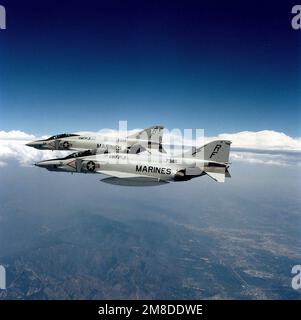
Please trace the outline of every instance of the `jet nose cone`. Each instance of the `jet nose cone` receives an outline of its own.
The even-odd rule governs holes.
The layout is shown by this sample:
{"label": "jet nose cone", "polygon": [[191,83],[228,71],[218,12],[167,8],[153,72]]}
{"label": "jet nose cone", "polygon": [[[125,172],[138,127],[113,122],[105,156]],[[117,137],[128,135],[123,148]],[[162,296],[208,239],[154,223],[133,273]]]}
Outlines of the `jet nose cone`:
{"label": "jet nose cone", "polygon": [[37,141],[33,141],[26,143],[26,146],[32,147],[39,150],[54,150],[54,145],[48,141],[44,140],[35,140]]}
{"label": "jet nose cone", "polygon": [[26,143],[26,147],[27,146],[37,149],[42,149],[42,147],[43,145],[41,141],[31,141],[33,142]]}
{"label": "jet nose cone", "polygon": [[56,164],[52,161],[50,160],[43,160],[41,161],[40,161],[36,163],[35,162],[35,166],[47,168],[48,167],[50,167]]}
{"label": "jet nose cone", "polygon": [[41,161],[36,163],[33,165],[40,167],[44,167],[45,166],[44,161]]}
{"label": "jet nose cone", "polygon": [[40,150],[49,150],[51,149],[47,143],[43,140],[36,140],[38,141],[33,141],[26,144],[26,146],[27,146]]}
{"label": "jet nose cone", "polygon": [[45,161],[40,161],[34,164],[36,166],[42,168],[44,168],[50,171],[57,171],[61,170],[57,167],[59,167],[59,163],[57,161],[49,160],[43,160]]}
{"label": "jet nose cone", "polygon": [[32,147],[36,147],[35,146],[34,142],[30,142],[25,144],[27,145],[26,146]]}

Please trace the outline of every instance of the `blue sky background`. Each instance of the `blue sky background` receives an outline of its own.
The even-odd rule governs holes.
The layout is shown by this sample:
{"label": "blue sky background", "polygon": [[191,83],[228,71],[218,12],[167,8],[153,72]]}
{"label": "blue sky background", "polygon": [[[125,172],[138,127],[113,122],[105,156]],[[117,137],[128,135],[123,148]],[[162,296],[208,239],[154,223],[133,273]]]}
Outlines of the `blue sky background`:
{"label": "blue sky background", "polygon": [[169,128],[205,128],[205,135],[213,135],[224,132],[271,129],[284,132],[294,137],[300,136],[300,40],[301,33],[291,28],[291,10],[293,3],[289,1],[253,1],[247,5],[241,1],[222,1],[211,4],[207,1],[87,1],[83,2],[71,1],[11,1],[1,0],[7,11],[7,30],[0,32],[0,130],[17,129],[36,134],[54,134],[59,132],[85,130],[98,130],[103,127],[116,128],[119,120],[128,120],[130,129],[159,123]]}

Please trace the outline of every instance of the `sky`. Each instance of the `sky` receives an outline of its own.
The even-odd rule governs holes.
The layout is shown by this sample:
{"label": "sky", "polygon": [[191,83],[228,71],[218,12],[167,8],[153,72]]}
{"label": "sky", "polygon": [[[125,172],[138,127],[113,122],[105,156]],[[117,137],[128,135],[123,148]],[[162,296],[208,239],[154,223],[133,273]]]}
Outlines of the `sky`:
{"label": "sky", "polygon": [[119,120],[128,120],[129,129],[140,128],[160,123],[168,128],[204,128],[207,136],[244,131],[274,130],[295,138],[300,137],[300,111],[301,99],[300,64],[300,48],[301,32],[291,29],[291,10],[293,3],[289,1],[277,1],[272,4],[268,1],[253,1],[247,5],[241,1],[222,1],[211,3],[207,1],[98,1],[91,0],[83,2],[73,1],[32,1],[0,0],[7,10],[7,30],[0,30],[0,131],[18,130],[37,135],[85,130],[96,131],[102,128],[116,128]]}

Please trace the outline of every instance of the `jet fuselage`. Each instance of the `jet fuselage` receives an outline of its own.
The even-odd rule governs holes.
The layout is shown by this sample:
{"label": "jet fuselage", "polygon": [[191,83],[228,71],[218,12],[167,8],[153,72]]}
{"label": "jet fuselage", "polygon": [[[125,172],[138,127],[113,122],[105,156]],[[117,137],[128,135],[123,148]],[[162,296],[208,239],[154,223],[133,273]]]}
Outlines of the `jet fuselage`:
{"label": "jet fuselage", "polygon": [[[212,162],[194,158],[172,157],[162,154],[158,155],[148,154],[128,154],[113,153],[109,154],[99,154],[86,157],[80,157],[68,159],[55,159],[43,161],[36,164],[37,166],[46,168],[51,171],[75,172],[88,173],[97,173],[115,176],[122,178],[139,176],[147,178],[146,177],[158,180],[174,181],[187,180],[200,175],[213,164],[218,167],[220,165],[212,160]],[[222,163],[220,166],[225,167]]]}

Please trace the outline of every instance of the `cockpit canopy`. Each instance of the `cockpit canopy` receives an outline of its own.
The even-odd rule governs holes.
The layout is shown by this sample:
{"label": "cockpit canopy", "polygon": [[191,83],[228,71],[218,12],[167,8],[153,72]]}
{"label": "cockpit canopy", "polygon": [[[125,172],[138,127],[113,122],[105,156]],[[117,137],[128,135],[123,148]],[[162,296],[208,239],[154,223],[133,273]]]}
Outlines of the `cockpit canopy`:
{"label": "cockpit canopy", "polygon": [[66,133],[62,134],[56,135],[49,137],[51,138],[45,139],[48,140],[52,140],[64,138],[76,136],[80,136],[77,134],[71,134]]}

